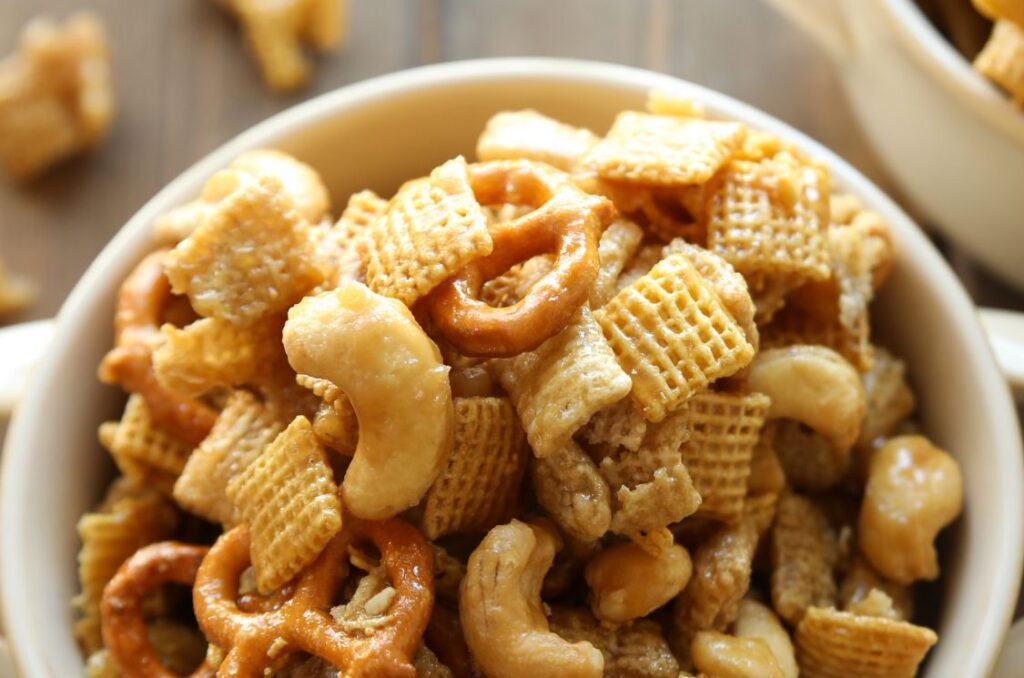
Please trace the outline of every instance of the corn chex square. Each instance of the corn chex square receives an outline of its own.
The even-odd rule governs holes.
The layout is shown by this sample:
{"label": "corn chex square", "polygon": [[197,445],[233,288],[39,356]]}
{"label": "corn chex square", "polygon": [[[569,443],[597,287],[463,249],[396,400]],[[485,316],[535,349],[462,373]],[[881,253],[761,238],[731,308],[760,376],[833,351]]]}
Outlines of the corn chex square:
{"label": "corn chex square", "polygon": [[103,444],[108,450],[123,474],[142,484],[151,484],[168,493],[176,478],[182,471],[193,449],[191,445],[171,435],[157,426],[143,397],[133,393],[129,398],[120,422],[101,425],[100,437]]}
{"label": "corn chex square", "polygon": [[551,118],[533,110],[499,112],[489,120],[477,143],[476,154],[480,161],[515,159],[524,159],[544,162],[568,172],[599,142],[599,138],[589,130],[572,126]]}

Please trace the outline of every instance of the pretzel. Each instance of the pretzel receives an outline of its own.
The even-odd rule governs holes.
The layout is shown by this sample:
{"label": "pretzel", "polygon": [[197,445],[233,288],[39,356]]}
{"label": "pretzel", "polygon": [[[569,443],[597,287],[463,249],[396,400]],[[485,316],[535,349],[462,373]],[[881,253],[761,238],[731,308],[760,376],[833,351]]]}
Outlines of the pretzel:
{"label": "pretzel", "polygon": [[104,358],[99,369],[99,379],[106,383],[118,383],[128,392],[140,394],[145,400],[154,421],[170,433],[194,446],[199,444],[209,432],[217,416],[214,410],[196,400],[182,397],[161,385],[157,379],[153,367],[153,351],[160,340],[159,324],[161,311],[171,296],[170,283],[164,274],[163,262],[168,250],[161,249],[145,257],[129,275],[120,288],[115,319],[115,347]]}
{"label": "pretzel", "polygon": [[[612,204],[603,198],[587,195],[564,180],[565,175],[537,163],[516,161],[473,164],[470,169],[470,182],[478,202],[485,205],[508,202],[529,204],[537,209],[513,221],[492,225],[493,252],[471,263],[436,289],[429,298],[431,314],[441,333],[465,355],[508,357],[534,349],[566,327],[576,309],[587,301],[599,270],[598,240],[615,213]],[[553,250],[557,253],[553,270],[536,282],[526,296],[511,306],[499,308],[489,306],[479,298],[484,283],[509,269],[512,265]]]}
{"label": "pretzel", "polygon": [[[225,651],[218,676],[258,676],[297,650],[325,659],[349,678],[369,676],[399,676],[413,678],[417,675],[411,662],[428,622],[434,598],[432,552],[418,531],[400,519],[369,523],[347,514],[344,531],[328,545],[320,557],[293,582],[290,594],[278,594],[274,605],[252,612],[243,611],[239,602],[239,577],[250,564],[248,527],[241,525],[220,536],[199,568],[193,592],[193,603],[200,627],[210,641]],[[348,557],[349,546],[369,539],[381,551],[381,560],[396,593],[388,609],[390,620],[367,637],[344,629],[328,614],[340,582],[338,571]]]}
{"label": "pretzel", "polygon": [[[138,678],[170,678],[176,675],[162,666],[150,641],[143,616],[142,605],[145,596],[162,585],[170,583],[191,586],[202,561],[208,552],[208,548],[173,542],[161,542],[142,548],[123,564],[104,590],[101,607],[103,641],[124,674]],[[207,678],[215,675],[215,670],[205,661],[191,674],[191,678]]]}

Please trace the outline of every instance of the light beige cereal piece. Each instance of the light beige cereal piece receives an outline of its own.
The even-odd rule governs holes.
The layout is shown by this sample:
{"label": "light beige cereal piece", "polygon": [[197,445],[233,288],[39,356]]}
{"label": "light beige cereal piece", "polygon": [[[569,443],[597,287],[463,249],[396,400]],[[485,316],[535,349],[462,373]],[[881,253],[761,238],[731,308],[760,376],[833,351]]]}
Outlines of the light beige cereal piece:
{"label": "light beige cereal piece", "polygon": [[169,486],[162,481],[169,479],[170,485],[182,471],[193,449],[188,443],[174,437],[156,425],[143,397],[133,393],[129,398],[121,419],[116,425],[112,437],[104,442],[123,474],[143,484],[159,479],[159,487],[169,492]]}
{"label": "light beige cereal piece", "polygon": [[761,334],[764,348],[779,348],[800,344],[811,344],[823,346],[831,349],[842,356],[861,372],[870,369],[873,359],[873,347],[870,342],[870,327],[866,306],[862,315],[857,317],[853,326],[849,327],[840,324],[837,317],[820,319],[793,304],[788,305],[765,319]]}
{"label": "light beige cereal piece", "polygon": [[215,173],[206,181],[200,194],[196,199],[177,206],[158,217],[154,222],[153,239],[161,245],[174,246],[189,236],[213,210],[217,204],[231,194],[251,178],[235,169],[225,169]]}
{"label": "light beige cereal piece", "polygon": [[744,501],[744,507],[743,520],[752,523],[756,528],[759,535],[764,536],[773,523],[775,518],[779,496],[778,492],[761,492],[748,494]]}
{"label": "light beige cereal piece", "polygon": [[437,596],[450,602],[457,602],[459,587],[466,573],[466,564],[434,542],[430,542],[430,546],[434,555],[435,591]]}
{"label": "light beige cereal piece", "polygon": [[824,436],[792,419],[781,419],[770,423],[774,433],[774,447],[786,478],[793,487],[810,492],[824,492],[830,490],[842,481],[850,467],[851,455],[837,455],[829,442]]}
{"label": "light beige cereal piece", "polygon": [[644,276],[648,274],[653,267],[663,259],[661,245],[642,245],[633,257],[627,264],[615,282],[614,290],[616,294],[631,286]]}
{"label": "light beige cereal piece", "polygon": [[929,649],[937,642],[937,635],[930,629],[904,622],[875,617],[861,616],[828,608],[811,607],[802,619],[794,636],[800,675],[811,678],[912,678]]}
{"label": "light beige cereal piece", "polygon": [[590,457],[571,439],[565,446],[544,457],[532,460],[531,467],[532,486],[538,503],[558,525],[563,530],[574,538],[587,542],[600,538],[606,533],[611,522],[611,500],[608,486]]}
{"label": "light beige cereal piece", "polygon": [[324,226],[320,233],[319,249],[331,272],[328,276],[326,283],[333,286],[344,280],[364,281],[370,246],[370,228],[375,220],[384,213],[388,203],[371,190],[364,190],[351,195],[346,207],[337,223],[332,226]]}
{"label": "light beige cereal piece", "polygon": [[1015,101],[1024,105],[1024,28],[1008,20],[1000,19],[995,22],[992,33],[984,48],[973,61],[976,70],[1008,92]]}
{"label": "light beige cereal piece", "polygon": [[696,633],[691,644],[690,651],[695,666],[702,676],[713,676],[717,678],[783,678],[782,670],[770,647],[764,640],[757,638],[742,638],[715,631],[701,631]]}
{"label": "light beige cereal piece", "polygon": [[790,624],[796,625],[810,606],[822,607],[834,605],[836,598],[836,585],[832,574],[838,556],[836,536],[823,513],[809,499],[793,494],[786,494],[779,498],[772,534],[772,563],[771,590],[773,604],[777,613]]}
{"label": "light beige cereal piece", "polygon": [[280,0],[273,2],[258,0],[221,0],[222,4],[235,15],[242,25],[249,48],[258,63],[265,82],[271,89],[282,92],[296,89],[306,84],[310,74],[310,66],[303,53],[303,42],[318,52],[331,51],[342,42],[347,11],[347,0]]}
{"label": "light beige cereal piece", "polygon": [[890,435],[894,432],[899,423],[911,415],[915,407],[915,398],[906,378],[906,364],[883,347],[874,347],[874,359],[871,369],[862,376],[867,402],[867,411],[861,426],[860,435],[856,444],[858,448],[869,449],[876,439]]}
{"label": "light beige cereal piece", "polygon": [[741,638],[757,638],[768,646],[777,663],[781,673],[781,678],[797,678],[799,671],[795,657],[794,647],[788,631],[769,606],[750,598],[745,598],[740,604],[738,613],[733,629],[735,636]]}
{"label": "light beige cereal piece", "polygon": [[28,306],[35,299],[37,292],[36,286],[26,278],[8,273],[2,261],[0,261],[0,316],[18,312]]}
{"label": "light beige cereal piece", "polygon": [[600,139],[588,129],[571,126],[548,117],[533,110],[499,112],[491,117],[477,142],[476,156],[481,161],[515,159],[524,159],[544,162],[566,171],[571,170],[591,149]]}
{"label": "light beige cereal piece", "polygon": [[571,438],[597,411],[624,398],[631,389],[631,381],[617,361],[589,308],[583,306],[565,329],[534,350],[509,359],[499,359],[491,362],[499,381],[511,397],[535,456],[543,457],[564,448]]}
{"label": "light beige cereal piece", "polygon": [[256,383],[267,376],[267,369],[280,360],[284,353],[280,338],[284,320],[282,316],[268,316],[246,326],[240,326],[221,318],[202,318],[181,329],[167,323],[160,329],[164,341],[153,353],[153,365],[159,382],[172,391],[188,396],[199,396],[215,389]]}
{"label": "light beige cereal piece", "polygon": [[786,153],[799,157],[799,152],[794,145],[771,132],[755,129],[749,129],[742,145],[737,151],[735,158],[757,162],[771,158],[780,153]]}
{"label": "light beige cereal piece", "polygon": [[92,12],[80,12],[70,17],[62,26],[44,17],[33,19],[20,31],[18,51],[4,60],[0,72],[0,157],[8,172],[16,178],[27,179],[66,158],[92,146],[109,130],[114,114],[114,98],[111,82],[110,56],[105,31],[100,19]]}
{"label": "light beige cereal piece", "polygon": [[579,432],[584,441],[593,445],[605,444],[632,450],[638,450],[645,437],[648,424],[642,413],[631,399],[625,398],[596,412]]}
{"label": "light beige cereal piece", "polygon": [[708,249],[726,260],[745,276],[753,291],[758,292],[772,281],[784,281],[790,289],[809,280],[824,280],[830,275],[828,254],[825,237],[829,218],[828,209],[829,180],[826,171],[816,166],[799,163],[786,155],[759,162],[735,160],[715,176],[705,189]]}
{"label": "light beige cereal piece", "polygon": [[173,489],[174,499],[186,510],[210,521],[227,526],[237,522],[234,506],[225,493],[228,484],[254,461],[284,428],[284,424],[276,414],[249,392],[237,390],[232,392],[209,434],[189,458]]}
{"label": "light beige cereal piece", "polygon": [[508,520],[518,501],[520,486],[529,457],[522,428],[514,409],[507,398],[476,398],[454,398],[455,418],[455,433],[453,447],[446,466],[428,491],[423,502],[420,526],[428,539],[435,539],[446,534],[464,532],[485,532],[498,523]]}
{"label": "light beige cereal piece", "polygon": [[618,219],[606,228],[601,237],[599,244],[600,269],[588,302],[593,310],[600,307],[614,296],[616,283],[625,267],[639,248],[644,233],[634,222]]}
{"label": "light beige cereal piece", "polygon": [[324,449],[314,435],[309,421],[301,416],[297,418],[243,471],[228,484],[227,496],[239,509],[252,534],[251,554],[259,590],[263,593],[271,592],[287,582],[317,557],[327,543],[340,531],[342,523],[341,502]]}
{"label": "light beige cereal piece", "polygon": [[881,610],[875,607],[871,616],[886,616],[892,619],[908,621],[913,617],[914,605],[912,588],[891,582],[880,575],[861,554],[857,553],[853,558],[844,575],[838,591],[838,601],[840,609],[858,614],[866,614],[863,603],[872,597],[872,593],[877,592],[882,593],[888,601],[887,609]]}
{"label": "light beige cereal piece", "polygon": [[641,619],[629,625],[610,626],[602,625],[586,609],[557,606],[551,609],[549,624],[553,631],[570,642],[588,642],[601,651],[605,658],[604,675],[622,678],[676,678],[680,675],[678,662],[672,654],[659,625],[650,619]]}
{"label": "light beige cereal piece", "polygon": [[653,89],[648,92],[646,104],[646,111],[652,115],[673,116],[695,118],[704,118],[706,114],[706,109],[703,103],[694,99],[688,95],[678,92],[662,89]]}
{"label": "light beige cereal piece", "polygon": [[758,442],[770,402],[768,397],[758,393],[745,394],[702,392],[690,399],[687,404],[690,432],[689,440],[681,447],[682,459],[702,500],[697,513],[729,523],[741,520],[754,449]]}
{"label": "light beige cereal piece", "polygon": [[624,370],[633,378],[633,388],[630,395],[641,407],[649,421],[658,422],[715,379],[735,373],[753,359],[754,350],[736,321],[728,312],[712,286],[684,255],[674,254],[659,262],[648,274],[617,294],[610,302],[596,312],[595,316]]}
{"label": "light beige cereal piece", "polygon": [[755,446],[751,460],[751,470],[748,480],[747,488],[749,494],[776,493],[781,492],[786,483],[785,473],[779,460],[774,444],[775,426],[768,422],[762,429],[760,438]]}
{"label": "light beige cereal piece", "polygon": [[309,238],[308,227],[276,178],[261,176],[241,187],[218,204],[206,220],[168,254],[165,260],[165,271],[174,291],[179,294],[187,294],[197,312],[208,317],[217,317],[242,325],[287,309],[322,280],[323,272],[316,263],[314,242]]}
{"label": "light beige cereal piece", "polygon": [[854,218],[865,209],[863,202],[856,196],[852,194],[833,192],[830,196],[830,219],[832,224],[841,226],[851,224]]}
{"label": "light beige cereal piece", "polygon": [[495,307],[503,307],[512,305],[527,295],[535,283],[552,270],[554,259],[548,255],[540,255],[515,265],[503,274],[485,282],[482,288],[480,297],[485,303]]}
{"label": "light beige cereal piece", "polygon": [[740,601],[749,589],[753,558],[758,542],[758,532],[752,523],[744,521],[735,525],[722,527],[696,549],[693,560],[693,574],[688,585],[677,598],[673,608],[671,632],[669,638],[676,655],[686,667],[690,664],[690,645],[696,633],[702,630],[725,630],[737,617]]}
{"label": "light beige cereal piece", "polygon": [[172,502],[156,491],[121,478],[111,486],[102,505],[94,512],[84,514],[78,521],[77,529],[82,545],[78,555],[80,592],[72,602],[81,616],[75,623],[75,635],[88,655],[103,647],[99,622],[99,606],[103,590],[123,562],[143,546],[168,538],[178,526],[179,515]]}
{"label": "light beige cereal piece", "polygon": [[358,443],[358,420],[350,400],[337,386],[327,380],[300,374],[296,376],[296,383],[309,391],[321,400],[313,421],[313,431],[320,441],[326,446],[345,456],[353,455]]}
{"label": "light beige cereal piece", "polygon": [[677,238],[701,244],[705,243],[705,230],[701,220],[703,208],[703,189],[702,185],[664,186],[637,184],[600,178],[590,170],[577,170],[573,177],[576,184],[588,192],[605,196],[611,200],[621,215],[634,221],[642,227],[646,234],[664,242]]}
{"label": "light beige cereal piece", "polygon": [[468,167],[461,156],[445,163],[432,171],[430,177],[406,183],[391,200],[383,215],[376,219],[370,229],[372,243],[369,252],[366,278],[368,286],[376,293],[395,298],[410,306],[468,263],[491,253],[493,246],[486,219],[469,183]]}
{"label": "light beige cereal piece", "polygon": [[605,138],[593,148],[583,162],[589,167],[593,167],[602,178],[636,183],[672,186],[699,184],[706,182],[731,155],[742,142],[746,129],[743,124],[732,122],[715,122],[692,118],[655,115],[626,111],[619,114]]}

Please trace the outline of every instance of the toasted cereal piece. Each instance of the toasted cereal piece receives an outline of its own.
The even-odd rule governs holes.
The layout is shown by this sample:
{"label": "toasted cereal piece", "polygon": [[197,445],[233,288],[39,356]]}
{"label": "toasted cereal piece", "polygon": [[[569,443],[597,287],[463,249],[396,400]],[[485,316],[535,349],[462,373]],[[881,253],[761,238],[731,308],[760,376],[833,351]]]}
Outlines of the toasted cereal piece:
{"label": "toasted cereal piece", "polygon": [[163,491],[170,492],[170,486],[182,471],[193,449],[191,445],[172,436],[157,426],[143,397],[133,393],[128,400],[121,420],[117,424],[106,446],[123,474],[143,484],[155,484]]}
{"label": "toasted cereal piece", "polygon": [[631,221],[618,219],[606,228],[600,239],[599,248],[600,269],[589,299],[590,308],[598,309],[614,296],[616,282],[627,264],[639,248],[643,235],[641,228]]}
{"label": "toasted cereal piece", "polygon": [[237,390],[232,392],[209,434],[192,454],[174,486],[174,498],[183,508],[210,521],[227,526],[237,522],[234,506],[225,493],[229,483],[252,463],[285,427],[278,416],[248,391]]}
{"label": "toasted cereal piece", "polygon": [[790,290],[809,280],[825,280],[830,274],[825,236],[828,219],[829,180],[826,171],[817,166],[800,163],[788,155],[757,162],[733,160],[705,188],[705,205],[708,249],[726,260],[745,276],[753,291],[758,292],[773,282],[783,281]]}
{"label": "toasted cereal piece", "polygon": [[786,153],[798,157],[802,156],[797,148],[790,142],[769,131],[754,129],[749,129],[742,145],[737,151],[735,158],[757,162],[771,158],[781,153]]}
{"label": "toasted cereal piece", "polygon": [[899,423],[911,415],[915,407],[915,398],[906,378],[906,364],[883,347],[876,347],[874,351],[875,357],[871,369],[862,376],[867,402],[867,411],[861,426],[860,435],[856,444],[858,448],[869,449],[874,440],[892,434]]}
{"label": "toasted cereal piece", "polygon": [[748,477],[747,486],[748,494],[753,495],[764,493],[780,493],[786,484],[785,474],[774,445],[775,427],[769,422],[762,428],[760,437],[754,448],[751,460],[751,471]]}
{"label": "toasted cereal piece", "polygon": [[831,224],[841,226],[850,225],[855,217],[865,209],[863,202],[856,196],[852,194],[832,192],[829,198],[830,202],[830,216]]}
{"label": "toasted cereal piece", "polygon": [[[857,552],[852,557],[840,584],[838,592],[838,604],[841,609],[858,614],[868,614],[871,607],[869,616],[885,616],[895,620],[909,621],[913,616],[914,610],[913,587],[895,583],[885,578],[876,571],[862,554]],[[883,593],[888,603],[881,608],[868,601],[874,591]]]}
{"label": "toasted cereal piece", "polygon": [[630,487],[649,481],[656,470],[673,466],[681,461],[680,446],[688,440],[690,435],[690,424],[685,409],[668,416],[664,421],[654,424],[647,424],[645,435],[635,451],[625,447],[604,447],[605,454],[600,461],[602,472],[613,488],[624,485]]}
{"label": "toasted cereal piece", "polygon": [[99,606],[103,590],[123,562],[143,546],[168,538],[178,526],[179,515],[173,503],[161,494],[151,489],[123,478],[112,484],[102,505],[94,512],[84,514],[78,521],[77,529],[82,545],[78,555],[80,592],[73,602],[81,617],[75,624],[75,635],[88,655],[97,651],[103,646],[100,633]]}
{"label": "toasted cereal piece", "polygon": [[494,360],[490,362],[502,386],[510,395],[534,453],[537,457],[544,457],[564,448],[571,438],[597,411],[624,398],[631,388],[631,381],[620,366],[589,309],[583,305],[564,330],[534,350],[509,359]]}
{"label": "toasted cereal piece", "polygon": [[90,12],[81,12],[71,16],[61,27],[46,17],[33,19],[20,31],[18,52],[6,59],[0,72],[0,159],[13,178],[28,179],[55,164],[94,145],[108,130],[114,117],[114,97],[111,82],[110,57],[105,30],[98,16]]}
{"label": "toasted cereal piece", "polygon": [[795,637],[796,652],[801,675],[811,678],[912,678],[929,649],[937,642],[937,636],[932,630],[905,622],[876,617],[861,616],[828,608],[810,607],[797,627]]}
{"label": "toasted cereal piece", "polygon": [[317,557],[329,541],[340,531],[342,523],[341,502],[324,449],[313,433],[311,425],[305,417],[296,417],[253,462],[227,485],[227,496],[239,509],[250,530],[252,539],[251,554],[259,591],[267,594],[286,583]]}
{"label": "toasted cereal piece", "polygon": [[[870,342],[870,325],[866,306],[861,314],[856,317],[852,326],[841,325],[837,316],[824,319],[815,317],[794,304],[787,304],[785,308],[762,318],[762,348],[778,348],[798,344],[812,344],[824,346],[833,350],[842,356],[861,372],[869,369],[874,358],[873,352],[874,348]],[[799,288],[794,294],[805,288]]]}
{"label": "toasted cereal piece", "polygon": [[220,202],[235,191],[250,179],[245,173],[229,168],[215,173],[206,181],[200,194],[196,199],[177,206],[158,217],[154,222],[153,239],[158,244],[172,247],[185,239],[206,219],[216,206]]}
{"label": "toasted cereal piece", "polygon": [[113,655],[108,649],[104,648],[91,653],[87,657],[85,668],[85,676],[88,678],[121,678],[121,670],[119,665]]}
{"label": "toasted cereal piece", "polygon": [[782,419],[771,422],[770,426],[774,429],[774,447],[786,478],[791,485],[799,489],[814,492],[828,491],[842,481],[850,467],[851,455],[837,455],[834,448],[824,436],[794,420]]}
{"label": "toasted cereal piece", "polygon": [[645,108],[647,112],[654,115],[696,118],[704,118],[706,114],[706,109],[703,103],[694,99],[688,95],[678,92],[662,89],[651,89],[648,94]]}
{"label": "toasted cereal piece", "polygon": [[756,528],[759,535],[763,537],[774,522],[780,493],[774,492],[760,492],[748,494],[744,501],[743,516],[742,520],[752,523]]}
{"label": "toasted cereal piece", "polygon": [[154,351],[153,364],[158,380],[166,388],[189,397],[199,396],[215,389],[256,383],[266,376],[266,369],[278,361],[283,353],[281,334],[284,318],[278,315],[265,317],[249,325],[240,326],[221,318],[202,318],[181,329],[167,323],[160,329],[165,341]]}
{"label": "toasted cereal piece", "polygon": [[647,422],[642,413],[631,399],[625,398],[596,412],[579,432],[583,440],[593,445],[610,445],[634,451],[638,449],[643,441],[647,430]]}
{"label": "toasted cereal piece", "polygon": [[485,303],[495,307],[503,307],[512,305],[527,295],[535,283],[552,270],[554,259],[549,255],[539,255],[519,264],[515,265],[506,272],[484,283],[480,297]]}
{"label": "toasted cereal piece", "polygon": [[638,223],[648,235],[663,242],[678,238],[701,244],[705,242],[705,229],[701,222],[703,189],[702,185],[664,186],[637,184],[600,178],[591,170],[577,170],[573,177],[576,184],[586,191],[604,196],[611,200],[620,214]]}
{"label": "toasted cereal piece", "polygon": [[323,279],[323,271],[316,265],[314,244],[309,235],[309,228],[276,178],[261,176],[244,185],[219,203],[206,219],[165,257],[165,271],[175,293],[188,295],[196,312],[208,317],[218,317],[240,325],[248,324],[268,315],[286,310]]}
{"label": "toasted cereal piece", "polygon": [[453,678],[454,675],[451,669],[442,663],[426,644],[421,644],[413,657],[412,662],[418,678]]}
{"label": "toasted cereal piece", "polygon": [[652,268],[662,260],[663,256],[661,245],[642,245],[624,268],[615,282],[614,289],[615,295],[630,286],[649,273]]}
{"label": "toasted cereal piece", "polygon": [[630,396],[640,405],[648,421],[657,422],[715,379],[732,374],[750,362],[755,352],[741,328],[726,309],[712,286],[684,255],[674,254],[659,262],[648,274],[620,292],[594,314],[622,367],[632,378],[633,386]]}
{"label": "toasted cereal piece", "polygon": [[782,676],[782,670],[769,645],[763,639],[750,637],[743,638],[715,631],[704,630],[696,633],[691,644],[690,651],[695,667],[702,676],[714,676],[718,678],[747,678],[751,676]]}
{"label": "toasted cereal piece", "polygon": [[532,486],[538,503],[563,531],[574,538],[586,542],[596,540],[606,533],[611,522],[611,500],[608,486],[590,457],[574,442],[570,440],[561,448],[544,457],[533,459],[531,465]]}
{"label": "toasted cereal piece", "polygon": [[346,456],[354,454],[358,441],[358,420],[350,400],[339,388],[329,381],[305,375],[296,375],[296,383],[310,391],[321,400],[313,422],[313,431],[322,444]]}
{"label": "toasted cereal piece", "polygon": [[836,585],[832,574],[838,556],[836,536],[824,515],[812,501],[795,494],[786,494],[779,498],[772,534],[772,566],[771,587],[772,599],[776,612],[789,623],[797,625],[809,607],[822,607],[834,605],[836,600]]}
{"label": "toasted cereal piece", "polygon": [[389,203],[370,190],[363,190],[351,195],[346,207],[338,221],[329,232],[329,239],[334,249],[331,257],[334,270],[333,277],[336,283],[345,280],[364,280],[367,265],[370,245],[370,228],[375,220],[383,214]]}
{"label": "toasted cereal piece", "polygon": [[657,468],[645,481],[631,486],[619,485],[615,491],[614,511],[610,528],[615,533],[626,535],[656,531],[693,514],[700,505],[701,499],[684,464],[677,463]]}
{"label": "toasted cereal piece", "polygon": [[491,117],[477,142],[476,156],[481,161],[515,159],[524,159],[544,162],[563,170],[569,171],[601,140],[588,129],[575,127],[558,121],[532,110],[500,112]]}
{"label": "toasted cereal piece", "polygon": [[459,586],[466,573],[466,564],[451,554],[442,547],[434,542],[429,542],[434,555],[435,591],[437,596],[450,602],[457,602],[459,593]]}
{"label": "toasted cereal piece", "polygon": [[261,0],[221,0],[223,5],[235,15],[242,25],[249,48],[258,62],[265,82],[271,89],[282,92],[296,89],[306,84],[310,73],[309,63],[303,54],[302,42],[320,52],[331,51],[343,41],[347,0],[280,0],[268,3]]}
{"label": "toasted cereal piece", "polygon": [[376,219],[370,229],[371,244],[367,267],[367,284],[376,293],[396,298],[410,306],[468,263],[491,253],[493,246],[486,219],[469,183],[468,168],[464,159],[460,156],[434,169],[428,179],[415,180],[404,185],[391,200],[383,215]]}
{"label": "toasted cereal piece", "polygon": [[552,607],[548,620],[551,630],[572,643],[588,642],[601,651],[605,659],[604,676],[659,678],[676,678],[680,675],[678,662],[672,654],[659,625],[650,619],[640,619],[629,625],[610,626],[602,625],[586,608]]}
{"label": "toasted cereal piece", "polygon": [[715,122],[693,118],[653,115],[625,110],[619,114],[605,138],[593,148],[583,161],[588,167],[593,167],[602,178],[634,183],[673,186],[700,184],[706,182],[728,159],[741,143],[746,132],[745,125],[733,122]]}
{"label": "toasted cereal piece", "polygon": [[768,397],[759,393],[744,394],[704,392],[696,395],[687,402],[687,412],[690,422],[690,439],[681,447],[682,459],[702,500],[697,513],[728,523],[738,522],[742,517],[754,448],[758,443],[770,402]]}
{"label": "toasted cereal piece", "polygon": [[507,398],[473,398],[454,398],[455,418],[455,431],[453,447],[446,466],[425,495],[420,526],[428,539],[435,539],[446,534],[462,532],[485,532],[495,525],[508,519],[518,500],[521,481],[525,472],[529,456],[525,443],[525,436],[515,411]]}
{"label": "toasted cereal piece", "polygon": [[693,560],[693,574],[686,588],[677,598],[674,605],[669,640],[676,655],[684,666],[690,666],[690,646],[695,634],[702,630],[725,630],[736,618],[741,600],[749,589],[753,558],[758,542],[758,533],[755,525],[746,520],[735,525],[721,527],[696,549]]}
{"label": "toasted cereal piece", "polygon": [[1024,28],[1014,22],[999,18],[995,23],[991,36],[983,49],[974,60],[974,66],[976,70],[1008,92],[1015,101],[1024,105]]}
{"label": "toasted cereal piece", "polygon": [[0,261],[0,316],[17,312],[28,306],[34,299],[37,293],[36,287],[28,279],[8,273],[2,261]]}

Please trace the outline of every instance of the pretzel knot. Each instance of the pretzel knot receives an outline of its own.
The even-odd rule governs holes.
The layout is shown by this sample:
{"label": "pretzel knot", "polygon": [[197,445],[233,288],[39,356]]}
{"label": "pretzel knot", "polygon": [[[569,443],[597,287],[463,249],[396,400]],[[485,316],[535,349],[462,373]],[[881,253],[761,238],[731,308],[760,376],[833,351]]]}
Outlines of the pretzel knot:
{"label": "pretzel knot", "polygon": [[[176,676],[161,665],[150,642],[142,612],[142,601],[146,594],[167,583],[191,586],[201,562],[209,550],[205,547],[188,545],[175,542],[162,542],[143,547],[124,563],[105,588],[101,602],[101,623],[104,642],[125,675],[135,678],[172,678]],[[216,671],[204,661],[191,675],[192,678],[212,678]]]}
{"label": "pretzel knot", "polygon": [[[432,552],[418,531],[400,519],[369,523],[347,515],[343,532],[330,543],[315,562],[293,582],[291,596],[279,596],[275,604],[264,606],[257,612],[244,612],[239,606],[239,576],[250,565],[248,528],[243,524],[222,535],[200,567],[193,590],[193,602],[199,625],[209,640],[227,652],[217,676],[260,676],[293,652],[301,650],[330,662],[346,678],[357,678],[370,676],[414,678],[417,674],[411,662],[429,620],[434,598]],[[368,539],[380,550],[382,561],[396,594],[388,610],[388,622],[369,631],[357,633],[339,626],[328,612],[343,578],[338,571],[345,566],[349,546]],[[246,609],[260,608],[249,604]]]}
{"label": "pretzel knot", "polygon": [[129,392],[142,395],[156,423],[171,434],[193,445],[198,445],[208,434],[216,418],[216,413],[209,407],[195,400],[182,397],[160,384],[153,369],[152,354],[160,339],[159,329],[161,313],[171,293],[169,281],[164,274],[163,261],[169,250],[161,249],[145,257],[128,276],[119,290],[115,320],[115,347],[104,357],[99,370],[100,379],[106,383],[118,383]]}
{"label": "pretzel knot", "polygon": [[[576,310],[587,300],[599,269],[598,243],[601,233],[614,216],[614,206],[604,198],[584,193],[569,182],[566,174],[540,163],[524,161],[497,161],[470,165],[470,182],[477,200],[482,206],[509,203],[531,206],[533,211],[509,222],[491,226],[493,253],[469,264],[434,290],[429,297],[431,314],[441,333],[462,353],[473,356],[508,357],[533,349],[565,328]],[[537,281],[523,298],[511,306],[499,308],[490,306],[479,298],[484,283],[519,263],[548,252],[556,254],[553,269]]]}

